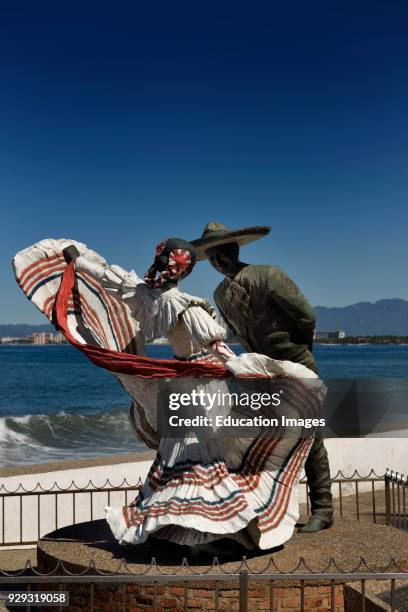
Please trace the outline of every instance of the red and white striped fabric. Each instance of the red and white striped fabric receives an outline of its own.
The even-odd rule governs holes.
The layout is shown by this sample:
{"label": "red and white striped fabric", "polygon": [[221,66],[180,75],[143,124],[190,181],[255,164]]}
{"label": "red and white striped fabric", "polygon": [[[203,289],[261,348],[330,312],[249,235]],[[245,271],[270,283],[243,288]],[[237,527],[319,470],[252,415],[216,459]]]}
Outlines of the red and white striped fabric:
{"label": "red and white striped fabric", "polygon": [[[313,441],[312,437],[288,436],[286,431],[275,431],[275,435],[263,434],[254,439],[228,436],[221,428],[215,432],[210,442],[194,436],[181,440],[161,439],[159,450],[141,491],[133,505],[122,508],[108,508],[107,519],[116,538],[123,543],[143,543],[150,534],[185,545],[202,545],[224,537],[236,539],[245,545],[268,549],[282,544],[291,537],[299,515],[299,479]],[[321,396],[308,388],[307,382],[283,375],[278,382],[286,397],[286,414],[290,419],[299,416],[314,418],[320,413]],[[227,363],[238,376],[248,371],[246,362],[252,357],[248,355],[236,357]],[[228,390],[228,380],[206,382],[205,391]]]}
{"label": "red and white striped fabric", "polygon": [[231,377],[279,377],[290,409],[290,416],[319,414],[323,393],[308,385],[308,379],[317,379],[315,375],[302,366],[288,362],[278,362],[261,355],[249,354],[233,357],[221,343],[220,359],[214,361],[214,355],[192,360],[156,360],[141,356],[143,340],[128,304],[117,294],[109,292],[98,277],[80,270],[76,272],[74,264],[66,265],[62,253],[63,248],[73,243],[90,262],[107,267],[105,260],[82,244],[71,240],[47,239],[19,252],[13,262],[17,281],[26,295],[65,335],[67,339],[97,365],[108,370],[117,377],[133,399],[130,421],[139,438],[158,452],[145,483],[133,505],[122,508],[107,507],[107,519],[116,538],[123,543],[139,544],[152,535],[181,544],[203,544],[226,536],[265,549],[282,544],[292,535],[298,516],[298,486],[301,471],[312,443],[311,437],[260,436],[255,439],[226,438],[222,428],[214,429],[212,438],[201,440],[196,436],[173,439],[159,437],[157,430],[157,400],[163,379],[177,378],[185,391],[192,390],[192,378],[201,378],[200,385],[208,391],[228,391]]}
{"label": "red and white striped fabric", "polygon": [[[129,307],[115,296],[106,292],[104,288],[86,273],[79,272],[76,276],[76,282],[69,295],[66,325],[71,335],[78,343],[101,347],[115,351],[138,355],[142,347],[138,333],[138,327],[130,312]],[[46,239],[19,252],[13,260],[13,264],[16,280],[27,297],[51,322],[55,322],[54,307],[64,271],[67,267],[61,250],[73,243],[81,253],[85,253],[88,259],[102,265],[106,265],[105,260],[82,244],[71,240],[63,240]]]}

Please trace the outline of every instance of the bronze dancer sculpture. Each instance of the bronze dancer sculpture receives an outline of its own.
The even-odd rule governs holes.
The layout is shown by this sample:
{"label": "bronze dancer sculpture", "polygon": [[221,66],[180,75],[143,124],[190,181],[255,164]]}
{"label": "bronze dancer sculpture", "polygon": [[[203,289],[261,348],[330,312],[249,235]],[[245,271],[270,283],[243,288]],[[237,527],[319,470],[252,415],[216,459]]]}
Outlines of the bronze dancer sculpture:
{"label": "bronze dancer sculpture", "polygon": [[[232,231],[221,223],[209,222],[200,238],[192,241],[198,260],[208,259],[212,266],[226,277],[215,290],[214,299],[222,315],[238,341],[247,351],[261,353],[278,360],[287,360],[304,365],[317,374],[317,365],[312,353],[315,318],[313,309],[296,285],[281,268],[270,265],[248,265],[239,260],[239,246],[260,238],[269,233],[270,227],[253,227]],[[306,525],[300,528],[300,532],[309,533],[316,532],[329,527],[333,524],[333,514],[330,472],[327,452],[321,437],[316,437],[305,466],[309,487],[312,513]]]}

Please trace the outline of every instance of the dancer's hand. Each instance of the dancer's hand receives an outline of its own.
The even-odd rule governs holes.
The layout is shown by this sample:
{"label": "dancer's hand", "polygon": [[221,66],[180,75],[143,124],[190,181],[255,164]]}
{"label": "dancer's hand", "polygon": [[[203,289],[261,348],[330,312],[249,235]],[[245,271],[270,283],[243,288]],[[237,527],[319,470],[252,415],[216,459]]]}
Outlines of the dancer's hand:
{"label": "dancer's hand", "polygon": [[80,254],[78,250],[75,245],[71,245],[65,248],[64,248],[62,252],[64,257],[67,264],[72,263],[70,262],[76,259],[76,258],[80,256]]}

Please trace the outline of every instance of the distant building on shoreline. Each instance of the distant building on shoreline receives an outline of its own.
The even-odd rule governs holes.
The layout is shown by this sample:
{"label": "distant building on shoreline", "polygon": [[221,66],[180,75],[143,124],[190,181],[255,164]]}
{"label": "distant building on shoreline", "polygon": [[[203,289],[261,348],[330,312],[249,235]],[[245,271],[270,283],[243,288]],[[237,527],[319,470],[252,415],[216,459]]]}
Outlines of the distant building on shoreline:
{"label": "distant building on shoreline", "polygon": [[0,337],[0,344],[29,344],[38,345],[59,344],[68,343],[64,336],[61,332],[54,333],[40,332],[36,332],[31,335],[23,337]]}
{"label": "distant building on shoreline", "polygon": [[346,332],[342,330],[339,330],[335,331],[315,331],[314,336],[314,341],[333,340],[340,340],[345,338],[346,336]]}

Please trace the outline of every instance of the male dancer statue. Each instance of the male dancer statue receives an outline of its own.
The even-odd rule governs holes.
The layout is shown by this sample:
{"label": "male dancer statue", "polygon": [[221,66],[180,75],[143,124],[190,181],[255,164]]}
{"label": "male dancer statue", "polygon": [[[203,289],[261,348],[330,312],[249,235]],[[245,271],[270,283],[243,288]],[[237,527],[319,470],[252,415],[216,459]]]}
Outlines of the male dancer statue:
{"label": "male dancer statue", "polygon": [[[198,260],[207,258],[213,267],[226,277],[215,290],[214,297],[219,310],[230,327],[239,343],[248,351],[261,353],[278,360],[288,360],[303,364],[317,373],[317,366],[312,354],[315,317],[313,309],[296,285],[280,268],[270,265],[249,265],[239,261],[239,246],[260,238],[269,233],[270,227],[254,227],[231,231],[224,225],[216,222],[210,222],[205,228],[201,238],[191,241],[195,248]],[[333,514],[330,473],[327,452],[321,437],[316,437],[305,465],[305,469],[309,487],[312,513],[306,525],[300,528],[300,532],[309,533],[316,532],[331,526],[333,522]]]}

